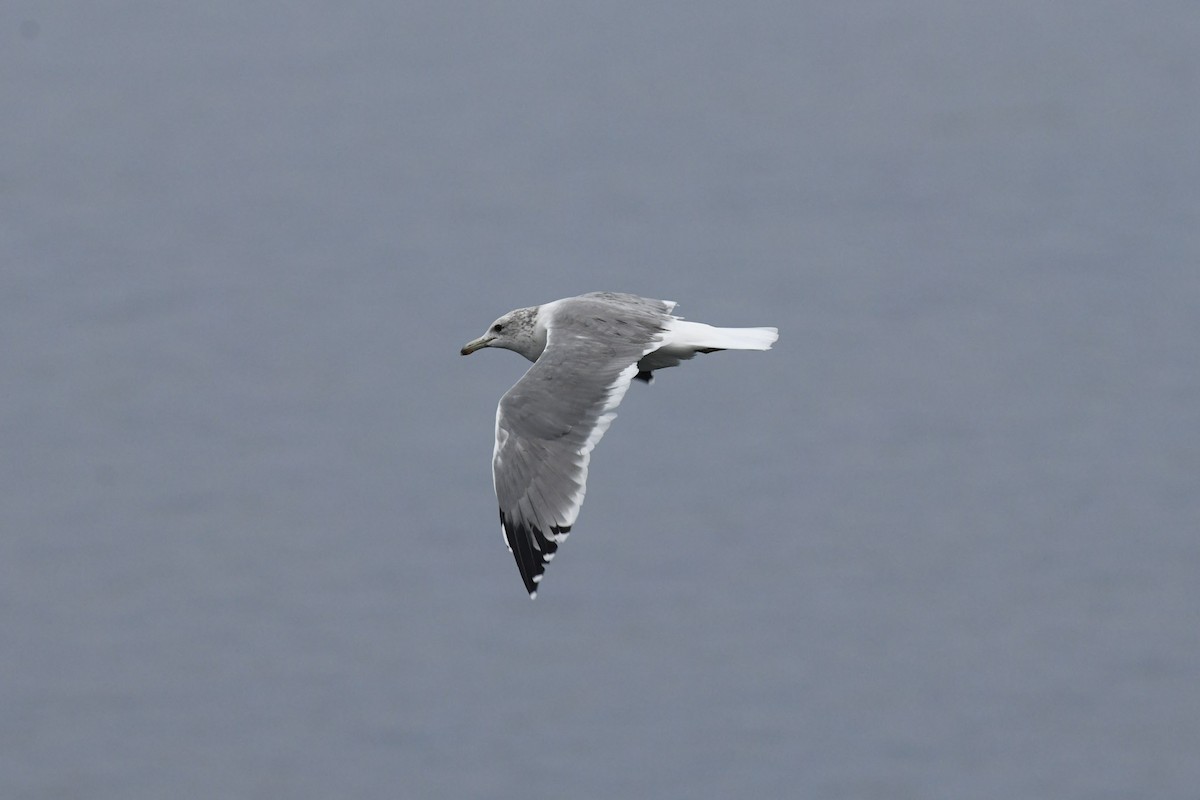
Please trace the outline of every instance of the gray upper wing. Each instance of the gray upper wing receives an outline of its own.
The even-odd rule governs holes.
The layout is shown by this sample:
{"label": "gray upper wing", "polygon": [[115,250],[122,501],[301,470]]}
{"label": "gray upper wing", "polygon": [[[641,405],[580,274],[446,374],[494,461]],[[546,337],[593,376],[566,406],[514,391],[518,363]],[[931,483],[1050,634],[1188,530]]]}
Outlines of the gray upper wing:
{"label": "gray upper wing", "polygon": [[560,302],[547,322],[548,334],[546,349],[524,376],[502,397],[497,412],[493,475],[506,540],[515,557],[527,590],[534,595],[544,569],[575,521],[584,496],[590,452],[615,416],[615,410],[637,371],[636,362],[657,344],[672,304],[628,295],[597,293]]}

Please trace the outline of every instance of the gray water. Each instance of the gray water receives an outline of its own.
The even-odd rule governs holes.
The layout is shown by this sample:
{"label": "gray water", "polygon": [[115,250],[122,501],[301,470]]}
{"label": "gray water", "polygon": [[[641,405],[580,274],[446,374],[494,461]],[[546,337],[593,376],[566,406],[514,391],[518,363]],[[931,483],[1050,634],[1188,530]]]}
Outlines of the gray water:
{"label": "gray water", "polygon": [[[1200,6],[1189,2],[629,3],[15,3],[0,9],[0,790],[3,798],[1198,798],[1200,785]],[[510,352],[457,353],[502,311],[601,288],[675,300],[691,320],[781,328],[773,352],[711,354],[632,389],[595,457],[584,512],[532,603],[502,542],[489,478],[495,402],[527,365]]]}

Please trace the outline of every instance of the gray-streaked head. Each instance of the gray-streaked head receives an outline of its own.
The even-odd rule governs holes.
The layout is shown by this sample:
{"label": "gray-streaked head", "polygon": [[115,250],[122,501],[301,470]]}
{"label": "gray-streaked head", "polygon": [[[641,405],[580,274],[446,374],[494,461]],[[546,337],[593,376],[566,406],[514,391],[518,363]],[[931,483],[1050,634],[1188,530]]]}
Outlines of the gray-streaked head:
{"label": "gray-streaked head", "polygon": [[530,307],[511,311],[494,321],[484,335],[464,345],[461,350],[461,355],[467,355],[485,347],[493,347],[509,349],[522,355],[531,361],[536,361],[546,346],[546,328],[537,326],[538,307]]}

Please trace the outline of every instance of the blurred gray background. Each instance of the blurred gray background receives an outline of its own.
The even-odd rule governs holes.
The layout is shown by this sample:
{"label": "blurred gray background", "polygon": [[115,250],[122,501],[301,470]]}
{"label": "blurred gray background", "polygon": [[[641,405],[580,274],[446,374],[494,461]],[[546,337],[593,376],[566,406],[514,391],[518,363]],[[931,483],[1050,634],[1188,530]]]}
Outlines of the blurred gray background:
{"label": "blurred gray background", "polygon": [[[1197,798],[1200,774],[1200,8],[1194,2],[514,3],[13,2],[0,9],[0,788],[3,798],[1083,798]],[[708,355],[632,390],[594,458],[588,503],[533,603],[502,543],[489,474],[495,403],[527,365],[506,351],[460,358],[458,348],[506,310],[601,288],[677,300],[680,314],[717,325],[778,325],[782,338],[773,352]]]}

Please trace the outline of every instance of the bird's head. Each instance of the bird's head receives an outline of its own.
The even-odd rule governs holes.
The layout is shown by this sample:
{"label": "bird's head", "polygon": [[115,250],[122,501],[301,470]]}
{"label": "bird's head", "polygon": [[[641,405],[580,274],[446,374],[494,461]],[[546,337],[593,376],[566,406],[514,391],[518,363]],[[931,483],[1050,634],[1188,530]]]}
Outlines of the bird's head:
{"label": "bird's head", "polygon": [[538,307],[513,310],[494,321],[482,336],[469,342],[462,347],[461,354],[468,355],[482,348],[489,347],[509,349],[522,355],[531,361],[535,361],[544,349],[546,342],[545,328],[537,325]]}

